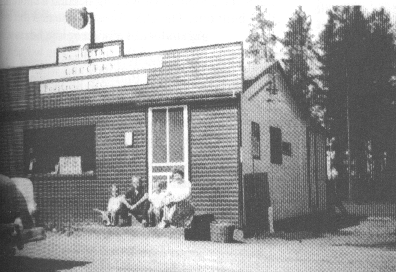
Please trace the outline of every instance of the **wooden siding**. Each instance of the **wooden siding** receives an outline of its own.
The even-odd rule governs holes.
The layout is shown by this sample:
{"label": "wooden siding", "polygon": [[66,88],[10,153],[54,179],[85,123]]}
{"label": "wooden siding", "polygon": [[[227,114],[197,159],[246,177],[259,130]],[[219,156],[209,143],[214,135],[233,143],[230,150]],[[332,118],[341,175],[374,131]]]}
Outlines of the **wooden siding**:
{"label": "wooden siding", "polygon": [[29,84],[28,79],[29,73],[27,68],[22,68],[18,69],[0,70],[0,112],[14,111],[18,111],[27,109],[27,105],[29,100]]}
{"label": "wooden siding", "polygon": [[196,207],[197,213],[213,213],[216,220],[232,222],[238,225],[238,196],[239,192],[238,175],[238,115],[236,106],[214,106],[207,107],[192,107],[190,111],[190,156],[191,172],[190,177],[192,184],[193,201]]}
{"label": "wooden siding", "polygon": [[149,54],[125,56],[124,58],[131,58],[154,55],[163,55],[163,67],[159,68],[137,71],[136,73],[144,72],[148,74],[148,84],[144,85],[93,90],[76,91],[51,94],[40,95],[40,82],[28,83],[28,68],[23,68],[4,70],[0,70],[1,79],[1,93],[4,93],[0,110],[7,111],[33,109],[41,109],[73,107],[117,103],[162,100],[229,96],[242,92],[242,43],[237,43],[226,44],[195,48],[168,51]]}
{"label": "wooden siding", "polygon": [[[242,94],[241,101],[243,175],[260,172],[267,173],[269,182],[272,205],[274,209],[274,219],[276,220],[303,215],[312,212],[309,190],[313,191],[311,197],[316,193],[316,188],[312,189],[312,183],[317,181],[313,179],[310,180],[311,185],[308,184],[307,137],[307,124],[292,97],[282,74],[279,70],[275,70],[277,94],[271,95],[263,88],[272,77],[270,73],[259,78]],[[282,141],[291,143],[291,156],[283,155],[282,164],[271,164],[270,159],[270,126],[281,129]],[[259,160],[252,160],[251,149],[251,121],[257,122],[260,126],[261,134],[261,156]],[[321,198],[325,184],[323,177],[326,172],[319,154],[317,158],[318,181],[318,193]],[[324,151],[325,142],[321,140],[316,140],[317,150],[321,155]],[[320,199],[319,203],[320,209],[323,203]]]}
{"label": "wooden siding", "polygon": [[[22,121],[2,123],[1,128],[0,148],[2,154],[0,163],[1,167],[1,173],[11,176],[24,176],[23,167],[23,129],[91,125],[96,125],[96,170],[94,176],[66,177],[33,176],[32,180],[34,185],[35,195],[41,217],[46,221],[58,220],[62,222],[91,220],[96,216],[91,209],[95,208],[106,209],[109,193],[109,188],[112,183],[118,184],[121,192],[125,192],[130,183],[132,175],[140,175],[143,179],[144,186],[147,186],[146,151],[146,109],[119,112],[115,111],[110,114],[100,114],[89,116],[79,116],[60,118]],[[134,146],[130,148],[124,146],[124,135],[125,131],[134,131]]]}

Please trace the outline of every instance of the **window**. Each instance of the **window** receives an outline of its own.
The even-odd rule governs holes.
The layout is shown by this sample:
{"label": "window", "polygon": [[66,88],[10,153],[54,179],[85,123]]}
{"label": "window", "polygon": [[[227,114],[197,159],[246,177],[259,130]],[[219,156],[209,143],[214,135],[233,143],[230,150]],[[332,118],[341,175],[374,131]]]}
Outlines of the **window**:
{"label": "window", "polygon": [[96,150],[95,149],[95,126],[76,126],[74,127],[63,127],[25,130],[24,146],[25,158],[25,169],[26,173],[41,174],[61,174],[68,175],[91,174],[95,171]]}
{"label": "window", "polygon": [[153,148],[153,163],[165,163],[184,162],[184,129],[183,108],[172,108],[164,109],[156,109],[152,110],[152,128],[153,142],[152,140]]}
{"label": "window", "polygon": [[260,128],[258,123],[252,122],[251,125],[251,137],[252,149],[252,153],[253,159],[260,159]]}
{"label": "window", "polygon": [[291,156],[292,155],[291,144],[290,142],[282,142],[282,154],[287,156]]}
{"label": "window", "polygon": [[282,164],[282,138],[281,129],[279,128],[274,127],[270,127],[270,145],[271,159],[271,163],[276,164]]}

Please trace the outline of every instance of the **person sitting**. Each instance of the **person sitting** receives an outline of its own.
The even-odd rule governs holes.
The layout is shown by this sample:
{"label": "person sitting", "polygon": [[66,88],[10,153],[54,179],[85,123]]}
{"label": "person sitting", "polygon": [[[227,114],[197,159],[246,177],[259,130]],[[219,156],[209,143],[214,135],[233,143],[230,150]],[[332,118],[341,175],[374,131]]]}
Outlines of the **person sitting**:
{"label": "person sitting", "polygon": [[184,172],[180,170],[174,169],[172,175],[172,179],[167,188],[165,195],[163,199],[164,209],[164,214],[163,218],[161,222],[158,226],[158,228],[164,228],[170,226],[170,225],[176,227],[182,226],[188,228],[190,226],[195,210],[193,206],[190,202],[191,194],[191,183],[187,180],[184,179]]}
{"label": "person sitting", "polygon": [[154,183],[153,189],[153,193],[149,197],[150,204],[150,208],[148,212],[149,224],[151,226],[155,226],[161,222],[161,215],[163,207],[163,200],[165,195],[165,191],[163,188],[163,184],[159,183]]}
{"label": "person sitting", "polygon": [[106,211],[103,211],[96,209],[93,210],[101,213],[103,223],[107,225],[108,226],[114,226],[118,224],[118,216],[119,218],[121,208],[123,204],[129,207],[131,207],[127,202],[125,199],[124,195],[119,195],[119,191],[117,186],[116,184],[112,184],[111,189],[111,196],[109,199],[107,209]]}
{"label": "person sitting", "polygon": [[148,226],[148,211],[150,207],[150,203],[148,200],[148,194],[144,192],[141,183],[141,178],[138,176],[133,176],[132,178],[131,187],[126,193],[124,197],[126,201],[121,209],[121,217],[125,223],[125,225],[131,225],[130,216],[129,218],[128,213],[130,213],[135,217],[138,222],[142,223],[143,226],[146,227]]}

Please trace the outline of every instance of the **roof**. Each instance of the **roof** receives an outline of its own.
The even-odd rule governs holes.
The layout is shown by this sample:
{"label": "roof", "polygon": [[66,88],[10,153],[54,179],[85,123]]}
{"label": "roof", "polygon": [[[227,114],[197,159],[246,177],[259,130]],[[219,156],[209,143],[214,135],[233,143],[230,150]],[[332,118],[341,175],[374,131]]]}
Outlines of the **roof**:
{"label": "roof", "polygon": [[[282,75],[286,82],[287,88],[291,91],[290,83],[288,77],[285,72],[284,63],[281,61],[275,61],[269,62],[265,61],[261,61],[257,63],[250,59],[246,60],[245,58],[244,65],[244,92],[248,89],[258,80],[263,76],[269,73],[271,69],[278,69]],[[317,127],[317,124],[313,124],[311,119],[305,114],[303,114],[303,118],[309,122],[311,127]],[[295,102],[298,108],[303,112],[306,111],[302,107],[296,100],[292,94],[292,98]],[[319,128],[319,130],[324,132],[323,126]]]}
{"label": "roof", "polygon": [[272,62],[263,61],[256,63],[252,60],[246,60],[245,58],[244,69],[244,80],[247,81],[253,80],[257,78],[261,73],[275,63],[274,61]]}
{"label": "roof", "polygon": [[261,77],[270,72],[269,70],[272,69],[276,69],[278,68],[284,78],[285,78],[289,88],[290,90],[290,86],[288,83],[287,76],[284,69],[284,65],[283,62],[279,61],[274,61],[270,62],[264,61],[260,61],[259,63],[255,63],[252,59],[248,60],[245,59],[244,64],[244,91],[246,90],[255,82]]}

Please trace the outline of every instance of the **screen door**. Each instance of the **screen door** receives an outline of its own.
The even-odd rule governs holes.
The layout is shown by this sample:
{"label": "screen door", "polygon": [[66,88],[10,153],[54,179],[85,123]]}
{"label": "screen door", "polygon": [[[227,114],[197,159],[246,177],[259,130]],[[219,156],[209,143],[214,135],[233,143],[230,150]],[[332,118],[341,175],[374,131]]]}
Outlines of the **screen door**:
{"label": "screen door", "polygon": [[169,183],[172,172],[175,168],[183,170],[186,179],[188,179],[188,129],[187,106],[176,106],[174,107],[163,107],[149,108],[148,115],[148,152],[149,194],[151,195],[153,188],[160,186],[160,188],[165,189]]}

